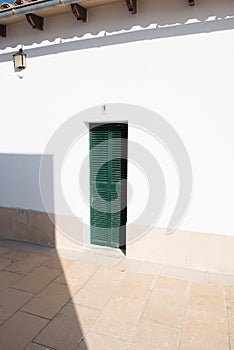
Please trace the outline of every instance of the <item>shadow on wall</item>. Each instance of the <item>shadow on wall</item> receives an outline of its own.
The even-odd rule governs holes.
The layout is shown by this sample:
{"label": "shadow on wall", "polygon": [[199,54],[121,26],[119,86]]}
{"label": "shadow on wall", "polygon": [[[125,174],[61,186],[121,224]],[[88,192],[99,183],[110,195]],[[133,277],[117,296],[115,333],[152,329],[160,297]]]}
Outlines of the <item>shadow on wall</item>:
{"label": "shadow on wall", "polygon": [[[153,39],[179,36],[233,29],[234,27],[234,4],[232,0],[207,0],[197,1],[195,7],[189,7],[186,0],[168,0],[163,2],[152,0],[138,0],[138,15],[132,15],[128,13],[125,2],[95,8],[88,10],[88,24],[79,23],[71,13],[63,15],[49,17],[45,19],[45,30],[41,32],[30,29],[26,22],[17,24],[9,25],[7,38],[0,43],[0,49],[11,48],[15,48],[19,45],[23,45],[29,58],[38,57],[46,55],[75,50],[83,50],[88,48],[92,48]],[[1,62],[12,61],[12,53],[1,54]],[[59,18],[62,18],[63,26],[59,25]],[[43,47],[38,47],[34,44],[42,45]],[[26,49],[31,45],[35,47]]]}
{"label": "shadow on wall", "polygon": [[[41,155],[7,154],[0,154],[0,238],[4,238],[28,241],[54,245],[55,243],[55,229],[49,217],[45,211],[41,196],[39,179]],[[49,155],[43,155],[43,159],[46,163],[47,175],[46,187],[47,197],[47,205],[49,209],[49,214],[54,213],[53,173],[53,158]]]}
{"label": "shadow on wall", "polygon": [[[0,154],[0,240],[0,247],[0,256],[6,264],[0,271],[0,293],[8,296],[1,298],[0,327],[0,339],[1,349],[25,349],[28,345],[34,347],[33,342],[54,349],[88,350],[84,334],[94,321],[97,315],[97,311],[86,307],[77,305],[75,296],[96,270],[96,266],[86,264],[85,269],[81,263],[59,258],[56,248],[46,247],[37,247],[29,243],[23,243],[19,240],[36,242],[53,245],[55,240],[54,227],[44,209],[40,193],[39,172],[42,155],[6,154]],[[53,177],[53,158],[49,155],[43,155],[43,159],[47,166],[47,191],[51,212],[54,212]],[[13,247],[21,249],[21,245],[25,251],[7,249]],[[5,238],[18,241],[8,242]],[[11,304],[11,298],[18,301]],[[19,297],[17,288],[21,290]],[[26,297],[21,297],[23,292]]]}

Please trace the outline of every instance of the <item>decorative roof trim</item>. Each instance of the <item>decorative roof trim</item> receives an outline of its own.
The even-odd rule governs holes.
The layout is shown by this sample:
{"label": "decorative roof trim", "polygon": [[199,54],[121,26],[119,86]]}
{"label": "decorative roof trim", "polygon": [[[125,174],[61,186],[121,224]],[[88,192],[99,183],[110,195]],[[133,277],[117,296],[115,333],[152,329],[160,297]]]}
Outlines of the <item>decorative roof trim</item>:
{"label": "decorative roof trim", "polygon": [[19,22],[26,18],[30,25],[34,28],[39,30],[43,30],[44,24],[44,18],[52,14],[67,12],[70,8],[78,21],[87,22],[87,8],[110,4],[122,2],[125,2],[129,11],[133,14],[137,14],[137,0],[93,0],[14,0],[14,4],[3,3],[0,7],[0,25],[2,25],[2,37],[6,37],[6,25],[15,22]]}

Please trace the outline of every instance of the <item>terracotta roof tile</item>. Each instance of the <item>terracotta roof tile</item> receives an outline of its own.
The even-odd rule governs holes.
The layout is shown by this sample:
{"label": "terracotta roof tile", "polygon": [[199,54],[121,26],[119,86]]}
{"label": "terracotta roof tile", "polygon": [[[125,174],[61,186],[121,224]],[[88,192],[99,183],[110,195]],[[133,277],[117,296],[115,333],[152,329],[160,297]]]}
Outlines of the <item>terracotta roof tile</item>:
{"label": "terracotta roof tile", "polygon": [[3,2],[0,6],[0,10],[1,10],[14,7],[14,4],[10,4],[6,2]]}
{"label": "terracotta roof tile", "polygon": [[15,0],[13,4],[15,6],[24,4],[24,3],[28,1],[20,0]]}
{"label": "terracotta roof tile", "polygon": [[2,2],[4,3],[0,4],[0,11],[6,9],[16,7],[16,6],[25,4],[30,3],[36,1],[34,0],[14,0],[13,4],[6,2]]}

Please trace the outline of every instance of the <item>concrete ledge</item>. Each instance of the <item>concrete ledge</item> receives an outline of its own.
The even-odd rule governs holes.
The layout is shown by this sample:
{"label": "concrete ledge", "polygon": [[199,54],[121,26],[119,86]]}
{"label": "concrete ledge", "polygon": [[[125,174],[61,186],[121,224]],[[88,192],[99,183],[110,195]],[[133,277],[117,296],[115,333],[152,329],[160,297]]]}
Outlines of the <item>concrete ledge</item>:
{"label": "concrete ledge", "polygon": [[[209,233],[205,233],[177,230],[168,236],[165,229],[157,228],[152,228],[147,234],[134,242],[127,243],[127,257],[131,259],[146,262],[154,263],[165,266],[176,266],[182,269],[188,269],[206,272],[206,271],[213,272],[215,275],[210,275],[210,279],[219,281],[214,273],[230,274],[234,274],[234,262],[233,258],[234,246],[234,237]],[[102,255],[111,254],[122,259],[122,255],[116,250],[111,253],[109,248],[96,247],[85,244],[83,233],[82,220],[75,217],[61,216],[55,216],[56,226],[51,222],[48,214],[31,210],[26,210],[0,207],[0,239],[9,239],[55,246],[59,249],[64,249],[70,251],[77,251],[90,250],[90,253]],[[137,227],[133,227],[129,225],[127,230],[134,230],[137,234]],[[199,280],[204,280],[204,277],[199,276]],[[163,271],[166,273],[168,268],[165,267]],[[76,244],[75,237],[80,242]],[[62,226],[63,231],[59,230]]]}
{"label": "concrete ledge", "polygon": [[138,240],[128,245],[127,250],[127,256],[133,259],[156,262],[165,265],[177,266],[182,268],[186,268],[223,273],[234,273],[234,261],[233,257],[234,247],[234,237],[209,233],[205,233],[177,230],[168,236],[166,230],[159,228],[153,228],[147,234]]}
{"label": "concrete ledge", "polygon": [[16,208],[10,208],[0,207],[0,239],[9,239],[22,241],[33,242],[54,246],[55,242],[54,226],[50,220],[48,215],[45,213],[37,211],[20,209]]}
{"label": "concrete ledge", "polygon": [[72,238],[76,239],[81,243],[83,240],[82,221],[73,216],[58,215],[50,214],[43,212],[31,210],[27,210],[18,208],[12,208],[0,207],[0,239],[9,239],[43,244],[55,246],[63,248],[74,249],[81,249],[82,245],[73,241]]}

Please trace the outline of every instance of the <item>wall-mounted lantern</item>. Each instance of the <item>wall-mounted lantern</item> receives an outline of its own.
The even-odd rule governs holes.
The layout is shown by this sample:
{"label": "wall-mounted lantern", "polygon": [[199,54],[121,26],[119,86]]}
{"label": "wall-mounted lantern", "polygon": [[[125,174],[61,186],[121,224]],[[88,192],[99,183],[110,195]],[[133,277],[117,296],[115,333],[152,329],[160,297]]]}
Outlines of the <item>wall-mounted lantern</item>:
{"label": "wall-mounted lantern", "polygon": [[195,0],[188,0],[188,5],[190,6],[194,6],[195,4]]}
{"label": "wall-mounted lantern", "polygon": [[26,68],[26,59],[27,55],[23,52],[22,48],[20,49],[19,49],[18,53],[14,54],[13,56],[14,68],[17,70],[21,70]]}

